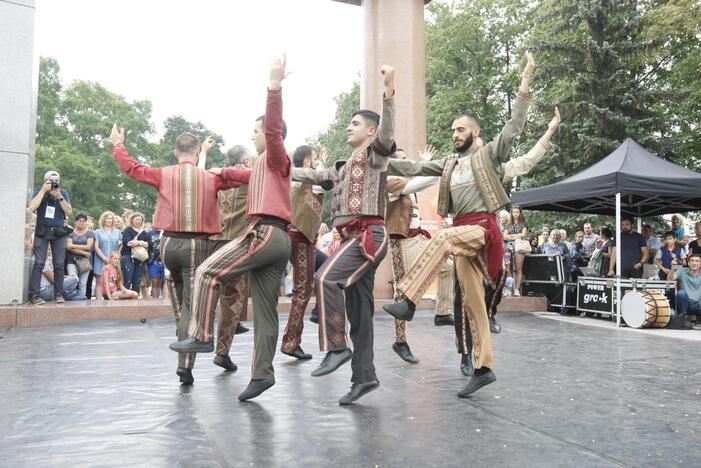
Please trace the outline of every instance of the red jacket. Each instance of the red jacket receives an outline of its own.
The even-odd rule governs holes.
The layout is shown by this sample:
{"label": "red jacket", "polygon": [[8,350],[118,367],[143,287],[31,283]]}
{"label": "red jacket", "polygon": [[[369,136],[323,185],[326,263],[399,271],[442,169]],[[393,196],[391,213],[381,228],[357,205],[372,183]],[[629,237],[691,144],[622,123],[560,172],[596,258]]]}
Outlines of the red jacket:
{"label": "red jacket", "polygon": [[284,145],[282,134],[283,125],[282,112],[282,99],[280,90],[268,90],[264,127],[266,146],[266,150],[256,162],[253,168],[249,185],[246,214],[247,217],[266,216],[273,216],[288,222],[291,222],[291,164]]}
{"label": "red jacket", "polygon": [[124,172],[133,179],[153,187],[159,192],[154,215],[154,228],[174,232],[187,232],[217,234],[222,231],[217,195],[218,191],[237,187],[248,182],[252,171],[229,168],[224,169],[220,177],[209,173],[189,162],[182,162],[176,165],[159,168],[153,168],[135,161],[128,153],[124,145],[118,144],[113,149],[112,154]]}

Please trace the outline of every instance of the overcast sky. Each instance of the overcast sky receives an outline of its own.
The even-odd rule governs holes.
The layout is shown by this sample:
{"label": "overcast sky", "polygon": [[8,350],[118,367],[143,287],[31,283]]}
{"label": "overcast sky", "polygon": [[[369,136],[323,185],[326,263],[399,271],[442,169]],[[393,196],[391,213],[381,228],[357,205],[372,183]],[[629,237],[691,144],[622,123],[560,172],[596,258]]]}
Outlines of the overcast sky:
{"label": "overcast sky", "polygon": [[152,121],[160,135],[163,120],[169,116],[179,114],[191,121],[201,121],[209,128],[223,135],[227,146],[242,143],[253,149],[250,139],[253,120],[264,112],[265,94],[271,57],[286,52],[288,59],[288,69],[293,72],[284,84],[284,117],[290,127],[286,146],[293,148],[328,126],[335,112],[334,96],[349,89],[360,73],[362,56],[362,19],[360,7],[328,0],[144,0],[101,1],[89,0],[36,0],[36,49],[39,55],[55,57],[61,66],[61,76],[64,86],[77,79],[95,81],[130,101],[147,99],[153,103]]}

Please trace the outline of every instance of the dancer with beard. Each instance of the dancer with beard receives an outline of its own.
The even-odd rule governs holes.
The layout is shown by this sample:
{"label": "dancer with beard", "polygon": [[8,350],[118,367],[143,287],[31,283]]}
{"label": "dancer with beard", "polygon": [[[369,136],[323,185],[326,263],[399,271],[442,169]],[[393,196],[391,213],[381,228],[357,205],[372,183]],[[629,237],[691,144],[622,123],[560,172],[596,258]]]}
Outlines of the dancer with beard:
{"label": "dancer with beard", "polygon": [[453,227],[441,230],[431,241],[397,287],[405,299],[402,303],[385,305],[383,309],[399,320],[412,320],[416,307],[435,274],[448,257],[453,254],[464,303],[464,311],[469,317],[469,328],[472,336],[475,371],[467,385],[458,393],[458,397],[465,397],[496,380],[493,370],[492,343],[484,294],[484,279],[496,283],[503,259],[503,243],[495,213],[510,202],[501,182],[504,174],[501,164],[506,163],[514,140],[522,133],[531,99],[529,87],[535,68],[533,57],[527,52],[527,63],[509,121],[502,130],[492,141],[480,148],[476,141],[480,134],[480,125],[475,116],[467,114],[459,115],[452,124],[454,146],[459,153],[442,160],[425,162],[392,160],[388,170],[390,175],[409,176],[441,176],[437,214],[444,216],[454,212]]}

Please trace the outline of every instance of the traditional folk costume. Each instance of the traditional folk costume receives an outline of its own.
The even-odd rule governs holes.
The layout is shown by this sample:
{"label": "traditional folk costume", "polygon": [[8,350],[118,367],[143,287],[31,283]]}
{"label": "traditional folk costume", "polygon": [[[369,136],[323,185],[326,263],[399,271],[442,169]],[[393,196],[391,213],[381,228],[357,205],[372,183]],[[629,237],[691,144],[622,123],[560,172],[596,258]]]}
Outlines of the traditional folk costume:
{"label": "traditional folk costume", "polygon": [[[384,222],[387,195],[386,170],[389,158],[395,149],[394,136],[394,97],[386,97],[383,101],[381,121],[375,138],[369,146],[355,149],[349,160],[337,161],[334,166],[319,172],[309,169],[293,168],[293,179],[304,183],[320,185],[333,182],[331,213],[334,225],[343,238],[339,248],[331,254],[318,272],[315,280],[319,318],[319,336],[321,349],[328,352],[319,368],[311,374],[317,376],[330,373],[352,356],[352,383],[357,384],[368,384],[375,388],[378,384],[373,361],[373,325],[374,303],[373,291],[375,270],[387,252],[388,238]],[[353,354],[348,348],[345,330],[346,315],[351,325],[350,335],[354,346]],[[341,399],[340,404],[350,403]]]}
{"label": "traditional folk costume", "polygon": [[[409,181],[405,178],[392,177],[388,179],[389,202],[387,208],[385,220],[390,240],[394,281],[394,299],[396,303],[403,299],[396,287],[404,276],[408,267],[412,265],[431,238],[430,234],[421,228],[418,204],[415,192],[422,190],[434,183],[434,177],[418,177]],[[437,308],[436,313],[438,317],[450,317],[453,308],[454,286],[453,261],[449,258],[438,272]],[[395,319],[395,336],[396,340],[393,348],[403,359],[409,362],[418,362],[409,349],[406,337],[406,321]]]}
{"label": "traditional folk costume", "polygon": [[[511,118],[496,138],[486,145],[469,154],[454,155],[442,160],[422,162],[402,160],[392,160],[388,169],[390,175],[409,176],[441,176],[438,206],[438,214],[442,216],[454,213],[453,227],[441,230],[431,241],[397,287],[406,299],[414,304],[418,303],[437,272],[449,256],[453,253],[457,276],[463,295],[464,313],[469,319],[469,326],[472,339],[476,376],[488,375],[492,382],[495,377],[491,371],[493,364],[491,336],[485,303],[483,282],[485,278],[495,284],[503,261],[503,244],[495,213],[507,204],[509,199],[501,183],[504,174],[501,163],[505,163],[514,140],[522,131],[531,99],[531,95],[518,92]],[[466,330],[457,337],[459,343],[467,341]]]}
{"label": "traditional folk costume", "polygon": [[[175,294],[171,296],[171,304],[176,322],[177,337],[185,340],[190,319],[189,313],[196,268],[208,257],[208,236],[222,232],[219,211],[211,209],[217,204],[217,195],[220,190],[226,190],[247,182],[249,172],[230,168],[225,169],[219,177],[198,168],[189,161],[182,161],[177,165],[160,168],[151,168],[132,159],[123,144],[117,144],[113,149],[113,156],[124,172],[133,179],[154,187],[158,192],[153,227],[164,231],[161,243],[161,256],[165,266],[170,272]],[[178,373],[183,383],[192,383],[191,371],[195,358],[194,354],[179,354],[178,363]]]}
{"label": "traditional folk costume", "polygon": [[[239,399],[244,400],[257,395],[274,384],[274,371],[272,363],[278,336],[278,287],[290,254],[290,241],[287,230],[291,217],[290,184],[290,172],[291,166],[283,141],[282,99],[280,90],[268,90],[264,127],[266,150],[257,160],[250,175],[246,214],[250,221],[245,234],[221,247],[197,269],[188,334],[191,338],[182,343],[171,343],[171,350],[189,349],[198,352],[212,352],[212,342],[214,310],[219,285],[230,283],[248,272],[254,311],[254,356],[252,366],[252,381],[246,391],[239,395]],[[266,382],[263,389],[252,395],[249,390],[262,381]]]}
{"label": "traditional folk costume", "polygon": [[[304,323],[304,314],[312,293],[314,276],[316,269],[316,259],[317,255],[316,240],[322,216],[324,191],[315,186],[293,182],[291,195],[292,203],[292,224],[289,231],[289,235],[291,242],[291,260],[293,271],[293,284],[291,305],[288,320],[282,340],[281,349],[283,353],[293,355],[300,347]],[[309,354],[305,354],[300,350],[295,357],[306,359],[311,358]]]}

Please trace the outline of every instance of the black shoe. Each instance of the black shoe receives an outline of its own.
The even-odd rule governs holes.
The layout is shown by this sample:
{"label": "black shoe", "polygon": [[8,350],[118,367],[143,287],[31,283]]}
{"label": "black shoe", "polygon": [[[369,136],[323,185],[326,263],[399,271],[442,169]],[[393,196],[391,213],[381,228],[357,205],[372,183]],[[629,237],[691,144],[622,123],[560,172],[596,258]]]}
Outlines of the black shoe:
{"label": "black shoe", "polygon": [[187,368],[178,367],[176,373],[180,379],[180,383],[184,385],[191,385],[195,382],[192,374],[192,370]]}
{"label": "black shoe", "polygon": [[239,322],[235,331],[235,335],[241,334],[245,333],[249,331],[249,328],[248,328],[244,326]]}
{"label": "black shoe", "polygon": [[460,369],[463,375],[469,377],[474,374],[474,367],[472,359],[471,353],[462,354]]}
{"label": "black shoe", "polygon": [[239,401],[246,401],[255,398],[275,384],[275,379],[252,379],[249,383],[246,389],[240,394],[238,396]]}
{"label": "black shoe", "polygon": [[63,295],[57,295],[55,298],[55,302],[58,303],[64,303],[65,301]]}
{"label": "black shoe", "polygon": [[434,325],[437,326],[453,326],[455,325],[454,318],[452,314],[447,314],[449,315],[435,315],[434,320]]}
{"label": "black shoe", "polygon": [[495,318],[496,317],[490,317],[489,320],[490,332],[493,334],[499,334],[501,331],[501,327],[497,322]]}
{"label": "black shoe", "polygon": [[459,398],[464,398],[468,396],[476,391],[482,387],[496,381],[495,374],[490,370],[482,375],[473,374],[469,382],[458,394]]}
{"label": "black shoe", "polygon": [[33,296],[30,300],[31,304],[34,305],[41,305],[45,303],[46,301],[39,296]]}
{"label": "black shoe", "polygon": [[288,352],[282,351],[282,353],[300,360],[308,360],[312,358],[312,355],[304,352],[302,348],[299,345],[294,351],[290,352]]}
{"label": "black shoe", "polygon": [[339,400],[339,405],[348,405],[353,403],[366,394],[378,388],[379,386],[379,381],[373,379],[372,381],[360,383],[353,383],[349,392],[345,395]]}
{"label": "black shoe", "polygon": [[315,307],[316,308],[312,309],[309,319],[310,322],[317,324],[319,324],[319,320],[318,309]]}
{"label": "black shoe", "polygon": [[225,369],[225,370],[233,372],[237,370],[237,366],[231,359],[229,355],[216,355],[213,361],[214,364]]}
{"label": "black shoe", "polygon": [[416,305],[412,302],[408,300],[405,300],[399,303],[387,304],[383,306],[383,310],[399,320],[410,321],[413,319],[416,308]]}
{"label": "black shoe", "polygon": [[412,363],[418,363],[419,359],[414,356],[411,351],[408,343],[399,343],[396,342],[392,345],[392,349],[398,354],[400,358],[407,362]]}
{"label": "black shoe", "polygon": [[205,342],[198,340],[193,337],[189,337],[184,340],[171,343],[169,346],[170,349],[176,352],[183,353],[209,353],[214,351],[214,345],[213,341]]}
{"label": "black shoe", "polygon": [[328,352],[318,367],[310,374],[313,376],[321,376],[330,374],[352,358],[353,352],[347,348],[337,352]]}

